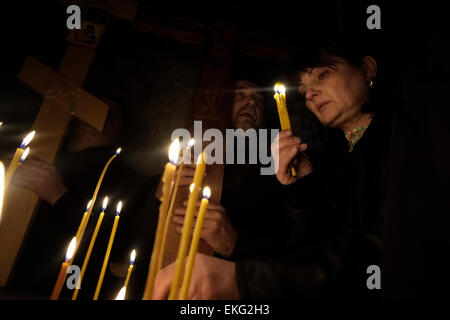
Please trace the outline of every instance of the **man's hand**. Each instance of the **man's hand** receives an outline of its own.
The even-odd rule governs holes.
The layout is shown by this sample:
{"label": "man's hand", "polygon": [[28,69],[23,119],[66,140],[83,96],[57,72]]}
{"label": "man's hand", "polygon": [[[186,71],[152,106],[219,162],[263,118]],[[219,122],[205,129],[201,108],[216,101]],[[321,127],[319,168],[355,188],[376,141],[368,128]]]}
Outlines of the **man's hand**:
{"label": "man's hand", "polygon": [[[225,208],[215,203],[209,202],[207,209],[205,213],[205,217],[200,237],[217,253],[225,257],[229,257],[233,251],[236,241],[237,235],[228,218]],[[177,232],[181,234],[188,202],[186,200],[182,206],[174,210],[173,219],[172,217]],[[200,204],[199,200],[195,213],[195,216],[192,227],[194,230]]]}
{"label": "man's hand", "polygon": [[16,171],[11,181],[12,185],[33,191],[38,197],[52,205],[54,205],[61,196],[65,194],[68,190],[64,183],[61,175],[57,169],[52,165],[35,157],[29,156]]}
{"label": "man's hand", "polygon": [[[288,131],[286,130],[279,133],[271,147],[272,154],[276,162],[274,167],[278,167],[278,171],[275,173],[277,178],[281,184],[288,185],[313,172],[312,164],[307,156],[304,152],[308,147],[306,143],[302,143],[300,138],[292,135],[292,131]],[[294,178],[291,174],[289,166],[295,157],[297,160],[297,166],[295,167],[297,174]],[[277,141],[278,143],[278,149],[277,146]]]}
{"label": "man's hand", "polygon": [[[240,297],[235,278],[235,263],[198,253],[196,254],[195,260],[188,292],[187,299],[192,300],[232,300],[239,299]],[[176,263],[172,263],[160,271],[157,276],[155,283],[155,287],[153,297],[154,300],[158,300],[167,299],[169,294],[173,278]]]}

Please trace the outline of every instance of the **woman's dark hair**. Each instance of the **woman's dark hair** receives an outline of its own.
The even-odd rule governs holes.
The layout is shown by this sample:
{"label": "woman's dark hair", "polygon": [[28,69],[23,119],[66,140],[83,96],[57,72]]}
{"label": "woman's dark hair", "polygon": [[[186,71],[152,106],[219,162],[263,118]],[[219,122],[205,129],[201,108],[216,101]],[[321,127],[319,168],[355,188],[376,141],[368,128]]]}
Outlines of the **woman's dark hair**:
{"label": "woman's dark hair", "polygon": [[340,59],[355,67],[361,67],[365,56],[373,56],[377,62],[378,67],[376,79],[373,79],[374,86],[369,91],[369,98],[362,110],[364,113],[375,112],[378,104],[378,91],[381,68],[377,54],[370,46],[368,39],[357,35],[338,35],[325,37],[319,40],[303,41],[306,45],[302,48],[296,49],[290,63],[290,69],[294,70],[293,79],[294,84],[297,85],[300,74],[316,67],[327,67],[334,68]]}

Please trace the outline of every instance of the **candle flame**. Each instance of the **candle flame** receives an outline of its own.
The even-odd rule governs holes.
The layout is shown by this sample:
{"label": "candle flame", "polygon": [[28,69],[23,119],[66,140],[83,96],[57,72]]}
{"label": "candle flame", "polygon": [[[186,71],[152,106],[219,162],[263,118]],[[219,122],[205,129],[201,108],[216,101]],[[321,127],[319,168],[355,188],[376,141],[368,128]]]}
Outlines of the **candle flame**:
{"label": "candle flame", "polygon": [[3,122],[0,122],[0,128],[3,124]]}
{"label": "candle flame", "polygon": [[190,148],[195,144],[195,140],[194,139],[190,139],[188,143],[188,147]]}
{"label": "candle flame", "polygon": [[193,183],[192,182],[189,188],[190,192],[192,193],[194,189],[195,184]]}
{"label": "candle flame", "polygon": [[102,207],[102,211],[105,211],[107,207],[108,201],[108,197],[105,197],[103,203]]}
{"label": "candle flame", "polygon": [[5,172],[3,163],[1,161],[0,163],[0,220],[1,222],[2,210],[3,201],[4,193],[4,176]]}
{"label": "candle flame", "polygon": [[169,150],[169,159],[172,164],[176,165],[178,160],[180,145],[180,143],[178,139],[175,139],[171,144]]}
{"label": "candle flame", "polygon": [[25,148],[26,148],[31,141],[33,139],[35,135],[35,131],[34,130],[28,134],[23,140],[20,146],[20,148],[24,149]]}
{"label": "candle flame", "polygon": [[207,185],[205,188],[204,186],[203,193],[203,197],[207,199],[209,199],[211,195],[211,190]]}
{"label": "candle flame", "polygon": [[133,249],[131,254],[130,257],[130,264],[132,264],[133,266],[136,256],[136,250]]}
{"label": "candle flame", "polygon": [[116,151],[116,155],[119,155],[120,154],[122,149],[120,148],[119,147]]}
{"label": "candle flame", "polygon": [[76,237],[73,237],[68,247],[67,253],[66,254],[66,258],[65,260],[66,262],[72,259],[73,255],[75,251],[76,245]]}
{"label": "candle flame", "polygon": [[122,207],[122,201],[119,201],[118,205],[117,203],[116,214],[116,215],[120,215],[120,214]]}
{"label": "candle flame", "polygon": [[122,287],[118,294],[119,295],[117,295],[115,300],[124,300],[126,292],[126,287]]}
{"label": "candle flame", "polygon": [[274,88],[275,93],[279,93],[279,87],[280,83],[276,82],[278,83],[275,83]]}
{"label": "candle flame", "polygon": [[92,198],[88,203],[86,207],[86,211],[88,211],[92,204]]}
{"label": "candle flame", "polygon": [[30,151],[30,149],[31,148],[27,147],[20,159],[19,162],[22,163],[24,162],[28,155]]}
{"label": "candle flame", "polygon": [[279,82],[278,82],[274,85],[274,89],[275,93],[282,94],[284,94],[286,90],[285,86]]}

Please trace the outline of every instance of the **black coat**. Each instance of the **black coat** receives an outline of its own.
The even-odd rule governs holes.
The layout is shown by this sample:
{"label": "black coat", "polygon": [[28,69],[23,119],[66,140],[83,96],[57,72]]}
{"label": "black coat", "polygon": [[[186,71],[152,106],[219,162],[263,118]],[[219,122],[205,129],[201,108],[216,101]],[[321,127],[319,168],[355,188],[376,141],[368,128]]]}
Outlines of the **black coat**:
{"label": "black coat", "polygon": [[284,187],[286,210],[284,235],[282,240],[285,248],[273,259],[239,259],[236,265],[236,279],[242,299],[279,298],[312,298],[336,296],[343,297],[378,296],[378,290],[368,290],[366,283],[368,277],[367,266],[381,264],[381,229],[382,217],[380,212],[384,197],[388,143],[389,139],[389,117],[375,116],[370,125],[351,153],[348,152],[348,144],[342,131],[330,128],[326,150],[316,155],[310,154],[314,167],[314,172],[291,185]]}

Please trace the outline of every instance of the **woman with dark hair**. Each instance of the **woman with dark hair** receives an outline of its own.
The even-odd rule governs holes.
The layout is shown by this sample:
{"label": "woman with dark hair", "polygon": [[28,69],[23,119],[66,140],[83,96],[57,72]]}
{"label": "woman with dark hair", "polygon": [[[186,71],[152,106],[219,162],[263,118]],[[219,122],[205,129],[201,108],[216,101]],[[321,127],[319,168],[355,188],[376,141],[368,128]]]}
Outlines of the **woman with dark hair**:
{"label": "woman with dark hair", "polygon": [[[379,281],[380,277],[371,273],[381,265],[381,210],[384,197],[389,130],[389,118],[377,101],[376,93],[378,65],[376,59],[359,49],[360,43],[339,39],[310,47],[294,60],[300,63],[295,66],[298,91],[304,97],[306,106],[327,129],[327,140],[321,152],[309,152],[308,145],[290,131],[282,131],[272,146],[272,153],[278,166],[277,179],[284,187],[288,215],[282,240],[285,250],[273,254],[269,261],[243,259],[233,263],[202,255],[197,256],[189,297],[202,299],[233,298],[249,299],[284,298],[367,297],[378,296]],[[168,267],[159,274],[155,298],[164,298],[171,279],[172,270]],[[292,176],[289,167],[297,159],[296,176]]]}

